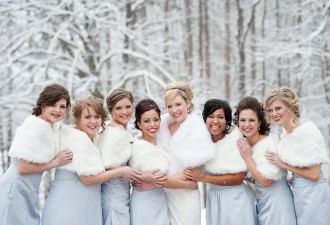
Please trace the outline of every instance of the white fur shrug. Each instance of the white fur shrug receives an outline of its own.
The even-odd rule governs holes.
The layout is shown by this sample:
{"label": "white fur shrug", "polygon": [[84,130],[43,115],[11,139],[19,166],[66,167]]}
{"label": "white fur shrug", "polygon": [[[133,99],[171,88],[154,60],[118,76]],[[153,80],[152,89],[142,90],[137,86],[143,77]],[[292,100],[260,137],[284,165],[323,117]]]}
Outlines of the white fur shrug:
{"label": "white fur shrug", "polygon": [[171,135],[168,126],[171,122],[171,116],[167,113],[161,116],[161,123],[160,130],[158,136],[158,143],[169,153],[171,157],[171,161],[168,173],[170,176],[176,174],[189,167],[197,167],[202,165],[213,158],[215,155],[215,144],[212,142],[211,137],[201,117],[193,113],[188,115],[186,119],[172,136]]}
{"label": "white fur shrug", "polygon": [[268,151],[272,152],[276,152],[277,147],[279,142],[279,138],[277,136],[273,135],[269,135],[269,136],[261,140],[254,145],[252,149],[252,157],[254,161],[256,164],[256,168],[261,175],[266,178],[273,180],[278,180],[282,178],[282,177],[286,175],[286,171],[271,163],[265,158],[265,153]]}
{"label": "white fur shrug", "polygon": [[132,149],[131,151],[132,145],[131,147],[132,138],[131,134],[127,131],[123,129],[116,127],[107,126],[105,130],[99,135],[99,139],[97,144],[102,154],[102,159],[105,166],[107,168],[114,166],[118,166],[124,164],[122,163],[127,163],[131,155]]}
{"label": "white fur shrug", "polygon": [[33,115],[26,117],[24,122],[21,126],[17,128],[16,134],[12,143],[11,147],[9,151],[9,156],[35,163],[47,163],[53,159],[57,155],[58,151],[58,128],[55,124],[52,128],[52,125],[44,120]]}
{"label": "white fur shrug", "polygon": [[71,163],[62,166],[57,168],[65,169],[69,171],[77,173],[77,175],[96,175],[101,172],[105,171],[105,168],[102,162],[101,155],[100,151],[92,141],[87,135],[86,133],[79,130],[71,126],[63,126],[60,132],[60,149],[70,149],[73,153],[73,159]]}
{"label": "white fur shrug", "polygon": [[161,173],[167,173],[167,172],[169,165],[169,154],[163,149],[159,146],[157,146],[147,141],[140,139],[136,139],[133,144],[132,156],[131,157],[129,161],[129,165],[133,168],[138,170],[142,172],[148,172],[157,169],[159,169]]}
{"label": "white fur shrug", "polygon": [[292,133],[283,132],[280,143],[278,147],[278,153],[280,158],[285,162],[293,166],[302,167],[307,167],[324,163],[328,163],[329,161],[327,154],[323,137],[321,133],[315,125],[311,121],[306,121],[298,127],[294,129]]}
{"label": "white fur shrug", "polygon": [[241,156],[239,151],[237,147],[237,140],[243,136],[236,127],[232,132],[228,134],[221,140],[216,143],[216,154],[215,158],[211,160],[204,165],[205,171],[215,175],[228,174],[232,174],[242,172],[246,172],[247,168],[246,164],[244,160]]}

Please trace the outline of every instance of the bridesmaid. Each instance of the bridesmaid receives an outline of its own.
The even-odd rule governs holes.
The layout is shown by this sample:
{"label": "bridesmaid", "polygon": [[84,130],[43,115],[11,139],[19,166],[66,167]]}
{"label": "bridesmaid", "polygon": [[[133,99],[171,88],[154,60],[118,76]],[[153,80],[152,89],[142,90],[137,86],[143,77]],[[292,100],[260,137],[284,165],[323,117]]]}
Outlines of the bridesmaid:
{"label": "bridesmaid", "polygon": [[272,90],[266,98],[265,105],[268,119],[277,125],[283,126],[283,131],[277,153],[271,151],[267,155],[267,159],[271,162],[280,167],[291,172],[293,177],[292,182],[294,201],[298,225],[308,225],[312,224],[323,225],[330,225],[330,189],[321,167],[322,163],[328,163],[329,161],[323,138],[321,133],[315,125],[310,121],[303,122],[299,120],[301,109],[299,99],[295,92],[285,86]]}
{"label": "bridesmaid", "polygon": [[[134,99],[132,93],[122,88],[119,88],[112,91],[106,99],[107,109],[111,116],[111,119],[101,134],[98,142],[98,146],[102,153],[102,160],[107,170],[118,168],[124,166],[126,166],[131,155],[133,136],[128,132],[127,127],[128,123],[132,116],[133,112],[133,106]],[[102,203],[103,225],[114,225],[118,224],[123,225],[130,225],[130,214],[129,210],[130,192],[130,180],[125,179],[122,177],[121,177],[102,184],[101,188],[102,190]]]}
{"label": "bridesmaid", "polygon": [[64,118],[70,105],[70,97],[68,91],[61,85],[54,84],[45,87],[39,95],[36,105],[32,111],[32,115],[27,117],[22,125],[17,129],[15,137],[8,154],[11,158],[11,164],[7,171],[0,178],[0,225],[22,225],[26,224],[33,225],[40,225],[40,220],[38,204],[39,200],[39,186],[41,181],[42,173],[46,170],[71,162],[72,158],[72,153],[68,150],[64,150],[58,153],[57,132],[57,122]]}
{"label": "bridesmaid", "polygon": [[245,138],[237,140],[237,145],[244,160],[252,176],[252,180],[255,185],[256,190],[257,212],[258,225],[272,225],[276,224],[287,225],[296,225],[296,220],[293,202],[293,197],[290,189],[287,183],[286,176],[286,171],[268,162],[265,156],[266,151],[275,152],[279,141],[277,137],[273,135],[269,135],[270,126],[265,119],[265,112],[261,104],[256,98],[248,96],[241,100],[236,108],[234,121]]}
{"label": "bridesmaid", "polygon": [[206,225],[222,225],[233,224],[256,225],[256,210],[253,196],[250,190],[243,181],[247,171],[246,165],[237,148],[236,141],[242,136],[237,128],[230,130],[232,123],[232,110],[228,102],[217,99],[210,99],[204,104],[203,115],[204,121],[217,148],[216,157],[205,164],[204,167],[206,174],[199,169],[188,169],[184,171],[186,178],[196,181],[209,183],[206,211]]}
{"label": "bridesmaid", "polygon": [[123,167],[110,171],[106,171],[102,162],[101,153],[94,143],[100,128],[103,125],[106,118],[106,112],[103,107],[103,100],[91,96],[85,99],[77,100],[72,110],[75,122],[75,126],[63,126],[60,135],[60,143],[62,147],[66,147],[71,149],[74,155],[72,162],[66,165],[57,168],[53,182],[43,211],[42,220],[42,225],[98,225],[102,225],[101,192],[101,188],[100,184],[119,177],[123,177],[131,179],[140,179],[140,176],[135,176],[136,172],[128,167]]}

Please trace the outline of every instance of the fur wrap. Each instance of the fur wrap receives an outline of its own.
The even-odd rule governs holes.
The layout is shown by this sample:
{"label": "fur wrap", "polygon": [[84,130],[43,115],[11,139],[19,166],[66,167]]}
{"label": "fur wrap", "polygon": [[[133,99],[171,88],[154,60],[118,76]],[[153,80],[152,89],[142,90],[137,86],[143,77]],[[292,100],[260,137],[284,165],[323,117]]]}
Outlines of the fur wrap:
{"label": "fur wrap", "polygon": [[237,140],[243,137],[241,133],[239,132],[238,128],[235,128],[221,140],[216,143],[216,154],[215,158],[211,160],[204,165],[206,172],[216,175],[227,174],[233,174],[241,172],[247,172],[247,167],[244,160],[241,156],[239,151],[237,147]]}
{"label": "fur wrap", "polygon": [[306,121],[298,127],[294,129],[292,133],[288,133],[284,130],[281,136],[281,140],[278,148],[278,152],[279,156],[282,160],[290,165],[300,167],[307,167],[324,163],[328,163],[329,161],[327,154],[323,137],[321,133],[315,125],[311,121]]}
{"label": "fur wrap", "polygon": [[171,157],[171,161],[168,174],[173,175],[181,172],[185,169],[189,167],[197,167],[202,165],[208,161],[214,158],[215,154],[215,145],[212,141],[211,137],[202,118],[194,113],[188,115],[184,121],[172,136],[171,135],[168,126],[171,122],[171,116],[167,113],[161,116],[161,123],[160,130],[158,136],[158,143],[169,153]]}
{"label": "fur wrap", "polygon": [[96,175],[101,172],[105,171],[105,168],[102,162],[101,154],[99,150],[96,146],[87,135],[86,133],[79,130],[71,126],[63,126],[60,132],[60,145],[61,149],[70,149],[73,153],[73,159],[71,163],[58,167],[66,170],[77,173],[77,175]]}
{"label": "fur wrap", "polygon": [[58,151],[58,126],[54,125],[54,126],[42,119],[33,115],[26,117],[24,122],[21,126],[17,128],[16,134],[12,143],[11,147],[9,151],[9,156],[19,159],[22,159],[30,162],[42,164],[47,163],[53,159],[57,155]]}
{"label": "fur wrap", "polygon": [[130,157],[132,152],[131,147],[132,138],[131,134],[127,131],[116,127],[107,126],[105,130],[99,135],[98,146],[102,154],[102,158],[104,166],[107,168],[114,166],[118,166],[124,164],[126,164]]}
{"label": "fur wrap", "polygon": [[136,139],[133,144],[132,156],[131,157],[129,161],[129,165],[133,168],[138,170],[142,172],[148,172],[157,169],[159,169],[161,173],[167,173],[167,172],[169,165],[169,154],[163,149],[159,146],[157,146],[147,141],[140,139]]}
{"label": "fur wrap", "polygon": [[279,138],[277,136],[273,135],[269,135],[269,136],[261,140],[254,145],[252,149],[252,157],[254,161],[256,164],[256,168],[259,173],[264,177],[268,179],[274,180],[278,180],[284,176],[286,176],[286,171],[271,163],[265,158],[265,154],[267,151],[274,152],[276,151],[279,142]]}

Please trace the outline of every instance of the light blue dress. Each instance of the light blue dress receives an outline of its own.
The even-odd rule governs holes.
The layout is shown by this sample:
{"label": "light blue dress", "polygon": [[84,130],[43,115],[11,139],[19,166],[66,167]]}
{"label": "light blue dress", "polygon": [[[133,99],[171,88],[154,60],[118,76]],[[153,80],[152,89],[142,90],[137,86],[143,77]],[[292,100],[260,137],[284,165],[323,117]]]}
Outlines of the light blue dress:
{"label": "light blue dress", "polygon": [[[131,196],[130,209],[131,225],[170,225],[169,213],[168,208],[166,196],[163,188],[158,188],[146,191],[140,192],[133,188]],[[168,153],[159,146],[153,144],[147,141],[137,138],[133,144],[133,149],[131,158],[128,164],[133,168],[142,172],[148,172],[157,169],[162,173],[166,173],[168,169],[169,165],[169,157]]]}
{"label": "light blue dress", "polygon": [[83,175],[88,176],[94,176],[104,171],[104,167],[101,158],[101,154],[99,150],[85,133],[79,130],[69,126],[65,126],[61,129],[60,136],[60,145],[61,149],[70,149],[73,154],[73,159],[71,163],[61,166],[56,169],[55,176],[51,186],[49,194],[46,200],[42,215],[42,225],[102,225],[101,192],[101,186],[98,184],[87,186],[83,184],[79,177]]}
{"label": "light blue dress", "polygon": [[51,124],[35,116],[28,116],[22,125],[17,130],[9,152],[11,159],[11,164],[5,173],[0,178],[0,225],[40,225],[39,206],[39,189],[42,173],[23,175],[18,174],[18,159],[22,159],[31,162],[42,164],[47,163],[53,159],[56,155],[58,150],[57,141],[57,126],[52,127]]}
{"label": "light blue dress", "polygon": [[247,225],[256,225],[256,208],[253,195],[247,186],[244,183],[240,185],[230,186],[209,185],[206,210],[206,225],[240,225],[242,224]]}
{"label": "light blue dress", "polygon": [[0,181],[0,185],[1,189],[0,194],[0,224],[3,225],[25,225],[23,224],[39,225],[40,221],[39,210],[38,206],[39,200],[39,188],[41,180],[42,173],[26,175],[19,175],[18,170],[18,163],[16,158],[12,158],[11,164],[7,171],[1,176]]}
{"label": "light blue dress", "polygon": [[320,180],[317,182],[313,181],[304,178],[293,173],[293,184],[292,184],[295,207],[297,214],[297,219],[298,225],[308,225],[312,224],[323,225],[330,225],[330,189],[326,179],[321,169]]}
{"label": "light blue dress", "polygon": [[[206,225],[226,225],[228,224],[237,225],[243,224],[246,225],[255,225],[257,220],[256,215],[256,207],[254,198],[250,190],[244,182],[240,185],[224,186],[209,184],[206,211]],[[207,173],[214,175],[236,174],[242,172],[247,172],[247,167],[238,150],[236,142],[242,136],[238,129],[234,129],[222,139],[215,143],[216,147],[216,156],[205,164],[204,167]]]}
{"label": "light blue dress", "polygon": [[255,185],[256,191],[257,211],[258,225],[272,225],[276,224],[287,225],[293,225],[297,224],[296,221],[295,212],[293,202],[293,198],[291,190],[290,190],[285,177],[277,181],[273,181],[272,185],[266,188],[261,186],[257,181],[253,180]]}
{"label": "light blue dress", "polygon": [[[103,225],[130,225],[130,214],[129,210],[130,198],[130,183],[128,180],[121,178],[117,178],[101,185],[102,201],[102,207]],[[102,160],[105,167],[107,168],[119,166],[127,166],[128,161],[131,155],[131,147],[132,137],[130,133],[126,130],[116,127],[106,126],[106,128],[100,135],[97,144],[99,148],[102,153]]]}
{"label": "light blue dress", "polygon": [[42,219],[42,225],[102,225],[101,194],[100,185],[85,186],[80,180],[76,173],[61,169],[56,169],[55,177],[52,183],[50,192],[48,196],[43,210]]}
{"label": "light blue dress", "polygon": [[257,171],[264,177],[272,180],[272,184],[268,187],[263,187],[260,183],[253,179],[255,185],[256,191],[257,211],[258,225],[272,225],[276,224],[287,225],[293,225],[297,224],[292,193],[287,183],[286,176],[286,171],[285,171],[271,163],[265,158],[265,153],[268,151],[275,151],[279,142],[279,138],[273,135],[269,135],[255,144],[252,149],[252,157],[256,165]]}
{"label": "light blue dress", "polygon": [[[316,165],[321,165],[324,163],[328,163],[329,161],[323,137],[321,133],[313,123],[309,121],[305,121],[301,125],[297,127],[290,133],[288,133],[284,130],[281,136],[281,140],[278,147],[278,154],[282,161],[295,167],[310,167]],[[298,225],[308,225],[312,224],[323,225],[330,225],[330,191],[329,186],[321,169],[320,175],[320,179],[316,182],[302,177],[296,174],[293,174],[292,187]]]}

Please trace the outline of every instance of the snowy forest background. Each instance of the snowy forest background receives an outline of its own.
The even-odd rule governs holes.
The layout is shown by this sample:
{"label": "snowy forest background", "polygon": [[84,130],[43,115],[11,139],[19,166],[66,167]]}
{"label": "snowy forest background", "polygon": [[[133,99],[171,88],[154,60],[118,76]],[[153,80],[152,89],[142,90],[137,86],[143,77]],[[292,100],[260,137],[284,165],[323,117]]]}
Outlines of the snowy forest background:
{"label": "snowy forest background", "polygon": [[[190,83],[194,92],[194,103],[198,113],[206,100],[210,98],[220,98],[228,100],[233,108],[244,95],[252,95],[263,101],[266,95],[272,88],[285,85],[295,89],[301,98],[303,109],[302,117],[312,120],[322,132],[329,152],[330,141],[330,0],[324,0],[198,0],[124,0],[118,1],[98,0],[1,0],[0,5],[0,169],[0,176],[9,165],[8,151],[16,129],[30,113],[43,86],[53,83],[63,84],[70,92],[73,100],[92,95],[104,98],[115,88],[124,87],[132,91],[137,101],[148,96],[156,100],[165,112],[162,96],[162,91],[165,84],[172,81],[182,80]],[[329,181],[329,166],[325,166],[325,170]]]}

